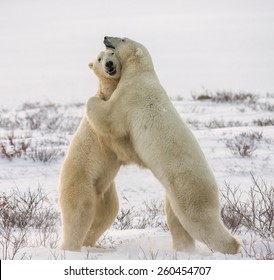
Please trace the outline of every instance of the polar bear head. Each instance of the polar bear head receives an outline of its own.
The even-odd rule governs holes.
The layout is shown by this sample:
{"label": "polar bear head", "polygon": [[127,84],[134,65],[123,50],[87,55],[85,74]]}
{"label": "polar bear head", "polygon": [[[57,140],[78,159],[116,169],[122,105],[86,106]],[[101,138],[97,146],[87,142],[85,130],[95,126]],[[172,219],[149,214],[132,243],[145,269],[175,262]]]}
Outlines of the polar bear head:
{"label": "polar bear head", "polygon": [[110,37],[105,36],[107,37],[104,38],[104,43],[107,49],[115,51],[115,53],[121,64],[122,65],[126,65],[127,63],[134,64],[140,64],[143,70],[145,65],[153,69],[153,65],[151,57],[148,51],[144,46],[139,43],[128,38]]}
{"label": "polar bear head", "polygon": [[114,79],[119,79],[121,74],[121,65],[115,54],[113,50],[109,49],[108,49],[99,53],[94,62],[89,63],[89,67],[93,70],[97,77],[101,78]]}

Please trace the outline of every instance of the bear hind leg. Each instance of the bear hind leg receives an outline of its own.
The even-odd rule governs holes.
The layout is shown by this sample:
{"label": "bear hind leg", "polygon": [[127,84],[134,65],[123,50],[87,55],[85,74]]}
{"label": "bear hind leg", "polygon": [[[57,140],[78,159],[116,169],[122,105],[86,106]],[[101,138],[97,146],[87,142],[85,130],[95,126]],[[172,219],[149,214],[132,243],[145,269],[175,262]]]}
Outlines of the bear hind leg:
{"label": "bear hind leg", "polygon": [[85,199],[80,199],[78,197],[77,201],[68,199],[64,199],[62,196],[60,201],[61,207],[62,221],[63,227],[63,234],[62,249],[66,250],[75,251],[80,251],[84,241],[86,235],[91,225],[94,218],[95,208],[95,203],[85,195]]}
{"label": "bear hind leg", "polygon": [[119,207],[119,203],[114,182],[112,182],[108,190],[103,194],[98,194],[96,200],[96,210],[94,219],[85,238],[84,242],[84,246],[88,246],[93,247],[102,234],[110,227],[117,215]]}
{"label": "bear hind leg", "polygon": [[200,237],[199,239],[205,243],[212,251],[216,251],[220,252],[224,254],[235,254],[239,253],[240,249],[240,244],[238,240],[230,234],[223,224],[221,220],[217,218],[212,222],[208,221],[208,223],[202,225],[202,229],[200,231]]}
{"label": "bear hind leg", "polygon": [[173,243],[173,247],[175,250],[188,252],[190,253],[195,251],[195,242],[193,238],[190,235],[184,228],[174,213],[172,209],[169,201],[167,197],[165,199],[165,211],[167,219],[167,223],[172,236]]}

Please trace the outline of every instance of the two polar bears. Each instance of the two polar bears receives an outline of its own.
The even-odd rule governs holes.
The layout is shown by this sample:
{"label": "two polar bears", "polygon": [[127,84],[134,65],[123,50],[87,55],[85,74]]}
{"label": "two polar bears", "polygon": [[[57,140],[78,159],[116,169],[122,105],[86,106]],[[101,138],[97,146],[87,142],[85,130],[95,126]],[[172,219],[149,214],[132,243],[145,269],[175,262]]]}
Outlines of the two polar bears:
{"label": "two polar bears", "polygon": [[[150,169],[163,185],[166,193],[165,207],[168,225],[172,235],[174,248],[178,250],[185,250],[190,251],[194,250],[196,239],[205,243],[214,251],[233,254],[239,252],[239,243],[225,228],[220,218],[220,209],[217,184],[204,156],[194,136],[176,111],[166,93],[160,84],[154,69],[150,55],[144,46],[127,38],[105,37],[104,43],[109,50],[113,50],[121,65],[121,77],[114,92],[107,101],[96,96],[88,99],[86,116],[92,127],[100,137],[107,139],[116,147],[115,153],[119,159],[119,154],[123,149],[123,145],[119,145],[121,139],[131,141],[125,146],[128,151],[132,150],[138,161],[132,160],[134,162]],[[86,165],[81,167],[86,169]]]}

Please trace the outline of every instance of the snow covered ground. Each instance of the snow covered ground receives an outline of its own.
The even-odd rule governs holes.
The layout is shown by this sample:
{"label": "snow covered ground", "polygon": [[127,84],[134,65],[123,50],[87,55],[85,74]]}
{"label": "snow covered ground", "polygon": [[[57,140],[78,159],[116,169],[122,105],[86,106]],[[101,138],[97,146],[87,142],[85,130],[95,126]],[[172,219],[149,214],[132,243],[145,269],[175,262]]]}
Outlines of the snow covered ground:
{"label": "snow covered ground", "polygon": [[[172,249],[171,238],[166,226],[162,205],[164,192],[163,188],[148,170],[142,170],[135,166],[122,167],[116,179],[120,203],[120,213],[112,228],[100,239],[99,244],[105,248],[83,248],[82,252],[63,252],[57,248],[60,237],[60,221],[58,205],[58,178],[63,155],[66,150],[72,135],[83,113],[84,107],[78,104],[66,105],[46,104],[35,103],[22,106],[15,111],[1,110],[1,127],[0,142],[5,148],[7,154],[11,155],[10,161],[2,152],[0,160],[0,186],[1,192],[9,193],[16,188],[20,192],[41,190],[46,196],[43,206],[58,213],[51,232],[46,233],[34,227],[29,229],[28,238],[25,244],[16,254],[15,258],[35,259],[171,259],[250,259],[273,258],[274,241],[273,236],[273,223],[269,231],[269,237],[263,237],[255,231],[240,227],[235,229],[235,233],[245,245],[241,253],[234,256],[228,256],[218,253],[213,253],[202,244],[198,244],[198,250],[196,254],[190,255],[180,252],[176,252]],[[274,96],[258,97],[243,93],[239,96],[248,97],[243,100],[224,101],[181,99],[173,100],[174,105],[184,120],[188,122],[197,138],[213,170],[222,191],[226,185],[230,185],[232,190],[238,188],[244,193],[249,193],[252,185],[252,177],[256,179],[259,183],[263,180],[273,195],[274,145]],[[22,147],[21,143],[30,143],[25,153],[18,158],[15,152]],[[237,96],[235,93],[225,92],[224,96]],[[8,138],[12,135],[12,144]]]}
{"label": "snow covered ground", "polygon": [[[272,0],[251,1],[247,0],[228,1],[216,0],[205,1],[197,0],[146,1],[142,0],[133,2],[119,0],[109,5],[101,1],[89,1],[2,0],[0,4],[0,144],[7,148],[7,155],[14,155],[10,161],[1,151],[0,156],[0,180],[1,204],[3,200],[3,192],[10,193],[17,188],[19,193],[30,190],[36,193],[39,188],[44,194],[43,209],[48,208],[54,224],[50,226],[50,231],[29,227],[26,233],[26,240],[13,257],[13,248],[16,242],[8,243],[1,239],[0,258],[31,259],[249,259],[274,258],[273,223],[268,237],[262,237],[258,232],[248,231],[240,227],[234,230],[244,244],[242,252],[233,257],[211,252],[200,243],[198,253],[191,256],[172,250],[170,234],[167,230],[162,210],[163,188],[150,172],[133,166],[123,167],[116,180],[120,201],[119,219],[99,242],[106,249],[91,248],[77,253],[60,251],[56,248],[60,234],[60,226],[57,201],[58,197],[58,175],[65,151],[84,111],[84,102],[96,92],[97,82],[87,65],[103,47],[102,40],[105,35],[126,36],[143,43],[151,52],[159,78],[173,100],[174,105],[184,120],[189,123],[213,169],[221,189],[228,185],[248,193],[254,182],[251,176],[273,191],[274,101],[274,5]],[[211,99],[195,100],[190,96],[211,95],[215,96],[218,90],[232,91],[233,95],[240,92],[253,93],[250,99],[217,102]],[[155,217],[158,226],[148,221],[155,215],[154,207],[158,210]],[[148,225],[144,229],[142,224],[138,217],[143,218]],[[26,153],[17,158],[24,148]]]}

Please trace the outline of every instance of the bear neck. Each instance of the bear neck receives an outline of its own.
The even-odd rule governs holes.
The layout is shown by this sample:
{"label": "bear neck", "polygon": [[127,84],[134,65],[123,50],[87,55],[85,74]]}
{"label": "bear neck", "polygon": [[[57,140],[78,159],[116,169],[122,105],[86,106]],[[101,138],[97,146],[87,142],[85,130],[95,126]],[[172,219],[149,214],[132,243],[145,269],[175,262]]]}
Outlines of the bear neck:
{"label": "bear neck", "polygon": [[109,99],[116,88],[119,81],[119,79],[112,79],[103,78],[99,79],[99,90],[101,97],[102,95],[104,100],[108,100]]}
{"label": "bear neck", "polygon": [[[150,59],[148,60],[139,59],[135,58],[136,59],[130,59],[126,61],[123,65],[121,72],[121,77],[123,78],[132,76],[136,76],[136,73],[144,74],[145,73],[148,75],[156,75],[152,61]],[[138,69],[142,70],[139,73]]]}

